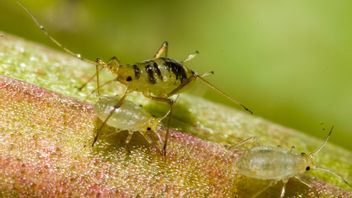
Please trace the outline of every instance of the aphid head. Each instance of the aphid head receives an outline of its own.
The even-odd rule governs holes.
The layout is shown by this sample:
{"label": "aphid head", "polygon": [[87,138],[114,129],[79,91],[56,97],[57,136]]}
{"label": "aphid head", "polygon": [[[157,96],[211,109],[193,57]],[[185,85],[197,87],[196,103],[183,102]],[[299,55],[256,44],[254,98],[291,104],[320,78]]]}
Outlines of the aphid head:
{"label": "aphid head", "polygon": [[120,64],[118,68],[115,69],[115,71],[111,70],[116,76],[117,74],[117,78],[119,82],[124,84],[127,86],[134,81],[139,79],[140,77],[140,72],[139,68],[135,65],[122,65]]}
{"label": "aphid head", "polygon": [[305,171],[308,171],[312,169],[316,168],[314,161],[314,158],[316,154],[320,152],[321,149],[325,146],[328,141],[328,140],[331,135],[332,131],[334,127],[332,126],[324,142],[314,151],[308,154],[304,153],[301,153],[301,156],[304,158],[305,162]]}
{"label": "aphid head", "polygon": [[312,169],[315,170],[321,171],[332,175],[339,179],[351,188],[352,188],[352,184],[347,181],[344,177],[337,173],[331,170],[326,168],[320,167],[314,164],[314,155],[320,152],[320,151],[326,144],[331,134],[334,127],[332,126],[324,142],[314,151],[309,154],[301,153],[302,157],[304,157],[306,162],[306,165],[305,170],[308,171]]}
{"label": "aphid head", "polygon": [[99,58],[96,60],[96,64],[101,67],[104,68],[108,69],[111,72],[116,75],[117,75],[119,70],[121,66],[121,64],[119,60],[114,56],[115,57],[113,57],[106,63],[100,59]]}
{"label": "aphid head", "polygon": [[315,165],[313,157],[310,155],[305,153],[301,153],[301,155],[304,159],[304,167],[301,167],[305,169],[305,171],[310,171],[310,170],[315,168]]}
{"label": "aphid head", "polygon": [[151,118],[146,124],[145,127],[145,131],[154,131],[154,132],[156,131],[159,124],[159,120],[155,118]]}

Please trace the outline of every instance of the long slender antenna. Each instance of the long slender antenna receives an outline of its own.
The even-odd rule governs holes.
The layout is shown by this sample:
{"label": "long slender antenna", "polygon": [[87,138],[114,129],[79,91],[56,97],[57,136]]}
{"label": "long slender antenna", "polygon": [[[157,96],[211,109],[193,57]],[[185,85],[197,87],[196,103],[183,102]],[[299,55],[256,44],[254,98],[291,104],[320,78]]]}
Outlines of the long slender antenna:
{"label": "long slender antenna", "polygon": [[247,138],[243,140],[242,140],[235,145],[232,145],[228,148],[230,149],[234,149],[243,145],[249,142],[250,141],[254,140],[257,138],[254,136]]}
{"label": "long slender antenna", "polygon": [[213,85],[208,81],[201,76],[200,75],[196,75],[196,77],[203,81],[206,84],[211,88],[219,93],[234,103],[240,106],[245,110],[251,114],[253,114],[253,112],[248,108],[244,105],[238,101],[234,99],[228,95],[224,92],[219,89]]}
{"label": "long slender antenna", "polygon": [[345,178],[340,175],[336,173],[331,170],[319,167],[315,167],[314,170],[317,170],[325,172],[335,176],[336,177],[340,179],[347,185],[352,188],[352,186]]}
{"label": "long slender antenna", "polygon": [[69,54],[79,59],[92,64],[96,64],[96,62],[83,57],[79,53],[75,53],[67,48],[62,44],[50,35],[43,25],[38,21],[36,17],[32,14],[28,8],[21,3],[21,1],[17,0],[17,4],[21,6],[27,14],[31,17],[34,22],[38,27],[44,34],[44,35],[56,45],[60,48],[62,49]]}
{"label": "long slender antenna", "polygon": [[312,156],[320,152],[321,149],[325,146],[329,139],[329,138],[331,135],[334,128],[334,126],[332,126],[327,136],[326,137],[324,142],[314,151],[309,154],[311,156]]}

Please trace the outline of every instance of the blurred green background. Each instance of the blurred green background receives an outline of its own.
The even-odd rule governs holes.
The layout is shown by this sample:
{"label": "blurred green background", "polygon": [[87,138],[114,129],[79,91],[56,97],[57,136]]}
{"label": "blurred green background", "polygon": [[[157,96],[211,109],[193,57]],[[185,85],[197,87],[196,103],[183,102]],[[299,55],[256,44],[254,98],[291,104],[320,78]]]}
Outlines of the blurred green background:
{"label": "blurred green background", "polygon": [[[27,6],[46,27],[51,34],[69,48],[91,59],[99,58],[108,59],[115,55],[125,63],[131,63],[151,58],[164,39],[170,42],[169,57],[181,60],[195,50],[200,50],[200,55],[187,65],[198,72],[215,71],[215,75],[207,78],[220,88],[251,108],[255,114],[278,123],[300,130],[323,139],[327,133],[321,129],[335,124],[335,131],[330,141],[352,150],[352,67],[352,0],[338,0],[334,1],[320,0],[304,1],[246,0],[200,1],[183,0],[173,1],[127,1],[107,0],[103,1],[79,0],[23,0]],[[55,47],[43,35],[14,0],[0,0],[0,30]],[[213,100],[232,105],[226,100],[209,89],[205,96]]]}

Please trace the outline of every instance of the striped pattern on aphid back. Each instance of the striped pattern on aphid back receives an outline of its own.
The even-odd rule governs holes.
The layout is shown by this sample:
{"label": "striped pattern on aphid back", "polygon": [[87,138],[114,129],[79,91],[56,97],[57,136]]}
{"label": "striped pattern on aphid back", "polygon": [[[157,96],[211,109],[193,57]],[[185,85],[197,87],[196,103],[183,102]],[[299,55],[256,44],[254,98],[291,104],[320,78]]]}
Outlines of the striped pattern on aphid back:
{"label": "striped pattern on aphid back", "polygon": [[[162,58],[158,58],[158,60],[161,60],[161,64],[156,62],[156,60],[150,60],[143,62],[145,65],[145,70],[148,75],[149,82],[152,84],[156,84],[156,76],[159,80],[163,81],[163,76],[161,71],[166,69],[169,73],[172,72],[173,76],[174,74],[176,80],[180,80],[181,83],[188,78],[186,71],[189,70],[186,68],[180,63],[173,60],[169,58],[161,57]],[[135,72],[135,76],[137,76],[136,74]]]}
{"label": "striped pattern on aphid back", "polygon": [[131,65],[119,65],[119,68],[116,72],[118,79],[118,81],[128,86],[129,90],[133,90],[140,91],[150,94],[157,97],[165,97],[165,95],[171,92],[185,82],[191,78],[195,76],[195,72],[189,69],[181,63],[169,58],[164,57],[161,57],[149,60],[138,63]]}

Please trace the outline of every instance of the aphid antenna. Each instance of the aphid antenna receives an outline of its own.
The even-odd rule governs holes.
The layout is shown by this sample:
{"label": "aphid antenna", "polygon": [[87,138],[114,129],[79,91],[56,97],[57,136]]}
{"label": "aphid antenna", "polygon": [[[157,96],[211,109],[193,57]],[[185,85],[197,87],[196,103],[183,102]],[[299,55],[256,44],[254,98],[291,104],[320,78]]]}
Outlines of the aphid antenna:
{"label": "aphid antenna", "polygon": [[224,96],[226,98],[236,104],[242,107],[243,109],[251,114],[253,114],[253,112],[248,108],[244,105],[238,101],[234,99],[230,96],[228,95],[224,92],[205,79],[203,78],[203,74],[202,76],[198,75],[195,76],[198,78],[210,88],[216,91],[220,94]]}
{"label": "aphid antenna", "polygon": [[331,135],[334,128],[334,126],[332,126],[327,136],[326,137],[324,142],[314,151],[309,154],[309,156],[313,157],[315,155],[320,152],[322,148],[324,148],[328,141]]}
{"label": "aphid antenna", "polygon": [[17,4],[21,6],[25,11],[32,19],[38,27],[45,35],[46,37],[59,47],[63,49],[64,51],[77,58],[86,62],[93,63],[91,64],[96,64],[96,62],[88,59],[81,56],[81,54],[77,53],[74,52],[67,48],[62,44],[50,35],[43,25],[38,21],[38,20],[23,3],[19,0],[17,0]]}
{"label": "aphid antenna", "polygon": [[328,173],[332,175],[333,175],[341,180],[347,185],[351,188],[352,188],[352,184],[350,183],[342,176],[329,169],[324,168],[320,167],[315,167],[314,170],[317,170]]}
{"label": "aphid antenna", "polygon": [[[99,72],[105,67],[102,67],[98,68],[98,65],[102,65],[97,61],[93,61],[84,57],[80,54],[72,51],[66,47],[49,34],[49,33],[46,29],[39,21],[23,3],[19,0],[16,0],[17,4],[29,15],[36,25],[44,34],[47,38],[57,46],[69,54],[83,61],[91,64],[96,65],[96,73],[89,78],[84,84],[77,88],[80,92],[87,84],[89,82],[94,78],[97,77],[97,87],[99,87]],[[98,93],[99,95],[99,91],[98,89]]]}

